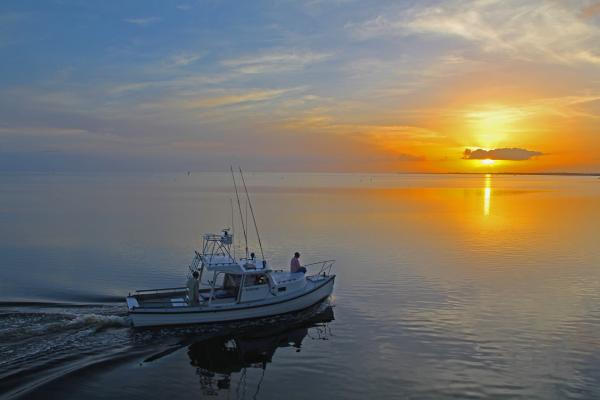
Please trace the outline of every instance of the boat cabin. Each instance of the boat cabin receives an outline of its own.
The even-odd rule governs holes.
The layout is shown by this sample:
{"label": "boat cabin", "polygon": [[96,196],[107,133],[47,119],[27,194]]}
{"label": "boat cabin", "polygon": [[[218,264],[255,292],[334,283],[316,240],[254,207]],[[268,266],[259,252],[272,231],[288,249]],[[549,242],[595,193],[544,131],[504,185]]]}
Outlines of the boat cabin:
{"label": "boat cabin", "polygon": [[228,303],[242,303],[263,300],[269,297],[286,294],[295,289],[302,289],[306,281],[303,273],[293,273],[271,270],[265,260],[250,256],[237,260],[232,253],[233,235],[229,234],[227,230],[223,230],[221,235],[208,234],[203,236],[203,253],[196,252],[196,256],[191,266],[192,271],[197,270],[200,275],[200,302],[205,304]]}

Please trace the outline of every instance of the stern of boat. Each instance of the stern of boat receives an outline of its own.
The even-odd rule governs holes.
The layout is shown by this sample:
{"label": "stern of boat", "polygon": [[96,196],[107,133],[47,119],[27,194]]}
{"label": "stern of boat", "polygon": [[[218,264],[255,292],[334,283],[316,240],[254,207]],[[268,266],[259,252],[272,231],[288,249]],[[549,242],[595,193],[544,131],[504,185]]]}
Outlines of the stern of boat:
{"label": "stern of boat", "polygon": [[142,290],[138,290],[133,293],[131,293],[126,297],[126,301],[129,313],[134,312],[141,308],[145,308],[149,307],[156,308],[161,308],[182,307],[188,305],[187,298],[187,288],[183,287],[179,287],[175,288],[158,289]]}
{"label": "stern of boat", "polygon": [[129,296],[126,297],[126,301],[128,309],[128,312],[132,312],[133,311],[140,306],[137,300],[134,296],[129,295]]}

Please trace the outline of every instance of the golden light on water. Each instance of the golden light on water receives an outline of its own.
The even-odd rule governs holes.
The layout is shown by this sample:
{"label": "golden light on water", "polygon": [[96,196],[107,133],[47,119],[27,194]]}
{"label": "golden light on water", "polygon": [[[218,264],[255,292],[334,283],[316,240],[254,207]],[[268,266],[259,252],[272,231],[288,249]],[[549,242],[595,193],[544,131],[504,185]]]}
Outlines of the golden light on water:
{"label": "golden light on water", "polygon": [[484,214],[485,216],[489,216],[490,212],[491,194],[492,189],[491,186],[491,174],[486,174],[485,178],[484,189],[484,201],[483,208]]}

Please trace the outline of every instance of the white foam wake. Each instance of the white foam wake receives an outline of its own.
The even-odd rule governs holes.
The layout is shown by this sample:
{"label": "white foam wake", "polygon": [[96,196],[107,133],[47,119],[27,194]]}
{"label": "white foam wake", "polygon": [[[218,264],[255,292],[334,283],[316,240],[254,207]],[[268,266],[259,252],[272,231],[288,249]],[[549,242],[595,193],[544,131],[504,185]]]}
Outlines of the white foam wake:
{"label": "white foam wake", "polygon": [[104,329],[115,327],[122,327],[129,326],[129,320],[125,317],[114,315],[90,314],[81,314],[83,315],[78,315],[73,319],[65,321],[61,323],[55,323],[61,325],[62,324],[65,329],[75,329],[91,327],[95,328],[96,331],[100,331]]}
{"label": "white foam wake", "polygon": [[98,332],[110,328],[117,328],[126,327],[130,325],[128,318],[124,316],[105,314],[88,313],[80,314],[76,314],[28,313],[14,313],[8,318],[4,318],[2,327],[0,330],[0,339],[10,341],[27,339],[27,338],[78,330],[93,330],[93,332]]}

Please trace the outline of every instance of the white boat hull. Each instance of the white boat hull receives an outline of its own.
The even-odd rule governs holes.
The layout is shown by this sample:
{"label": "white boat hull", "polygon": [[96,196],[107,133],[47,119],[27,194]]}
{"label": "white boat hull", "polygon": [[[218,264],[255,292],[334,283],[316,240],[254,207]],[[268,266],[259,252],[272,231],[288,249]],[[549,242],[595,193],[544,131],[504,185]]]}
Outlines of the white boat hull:
{"label": "white boat hull", "polygon": [[176,325],[197,324],[223,322],[268,317],[302,310],[315,304],[330,296],[333,290],[335,274],[315,283],[315,287],[303,293],[299,293],[287,298],[274,298],[269,301],[264,301],[245,304],[239,304],[233,307],[224,307],[220,308],[208,306],[192,307],[180,307],[165,309],[130,309],[129,315],[134,327],[142,327]]}

